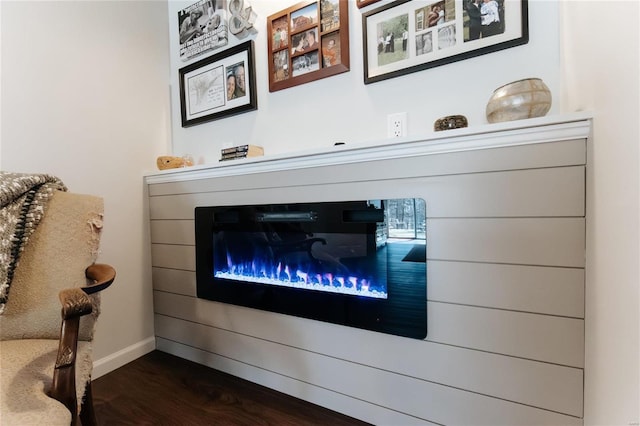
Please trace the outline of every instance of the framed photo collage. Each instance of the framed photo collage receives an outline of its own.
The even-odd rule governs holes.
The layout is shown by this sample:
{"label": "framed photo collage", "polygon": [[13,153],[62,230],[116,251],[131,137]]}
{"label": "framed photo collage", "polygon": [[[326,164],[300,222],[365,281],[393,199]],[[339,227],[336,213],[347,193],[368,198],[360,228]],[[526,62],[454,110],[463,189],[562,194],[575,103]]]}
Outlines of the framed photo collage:
{"label": "framed photo collage", "polygon": [[312,0],[299,3],[268,17],[267,22],[269,66],[269,90],[272,92],[349,71],[348,0]]}

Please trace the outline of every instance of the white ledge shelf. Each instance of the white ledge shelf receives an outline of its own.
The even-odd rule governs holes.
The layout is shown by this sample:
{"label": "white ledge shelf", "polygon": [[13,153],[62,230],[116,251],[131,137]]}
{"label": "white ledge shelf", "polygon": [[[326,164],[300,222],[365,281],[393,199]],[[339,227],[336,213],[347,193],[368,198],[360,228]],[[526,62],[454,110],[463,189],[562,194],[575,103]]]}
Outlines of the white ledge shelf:
{"label": "white ledge shelf", "polygon": [[190,167],[166,170],[147,174],[145,178],[148,184],[154,184],[185,181],[217,177],[286,170],[387,159],[504,147],[584,138],[589,136],[592,115],[587,113],[576,113],[567,115],[546,117],[485,125],[432,133],[419,138],[410,138],[388,139],[363,143],[354,143],[319,149],[299,151],[277,155],[271,155]]}

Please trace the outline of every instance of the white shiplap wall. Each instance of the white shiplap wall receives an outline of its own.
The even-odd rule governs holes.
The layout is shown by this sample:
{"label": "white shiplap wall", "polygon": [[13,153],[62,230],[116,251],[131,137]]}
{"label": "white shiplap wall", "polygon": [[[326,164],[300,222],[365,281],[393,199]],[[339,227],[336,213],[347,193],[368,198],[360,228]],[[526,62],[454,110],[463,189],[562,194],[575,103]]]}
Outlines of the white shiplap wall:
{"label": "white shiplap wall", "polygon": [[[583,414],[585,242],[585,169],[590,120],[584,117],[559,120],[539,119],[436,134],[420,140],[337,148],[331,152],[315,152],[159,173],[148,176],[151,225],[156,332],[158,348],[375,424],[581,425]],[[195,298],[194,206],[397,198],[424,197],[427,207],[427,285],[428,335],[424,341],[399,337],[209,301]]]}

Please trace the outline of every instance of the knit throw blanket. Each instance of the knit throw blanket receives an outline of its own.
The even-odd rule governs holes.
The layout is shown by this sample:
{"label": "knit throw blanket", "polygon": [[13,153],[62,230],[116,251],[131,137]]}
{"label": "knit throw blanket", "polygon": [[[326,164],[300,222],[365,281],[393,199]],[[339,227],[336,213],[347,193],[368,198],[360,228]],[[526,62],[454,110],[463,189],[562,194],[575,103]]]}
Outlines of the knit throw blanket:
{"label": "knit throw blanket", "polygon": [[67,189],[63,182],[56,177],[44,174],[28,174],[5,172],[0,171],[0,314],[3,313],[8,299],[11,282],[21,254],[27,242],[43,216],[48,202],[56,190],[66,191]]}

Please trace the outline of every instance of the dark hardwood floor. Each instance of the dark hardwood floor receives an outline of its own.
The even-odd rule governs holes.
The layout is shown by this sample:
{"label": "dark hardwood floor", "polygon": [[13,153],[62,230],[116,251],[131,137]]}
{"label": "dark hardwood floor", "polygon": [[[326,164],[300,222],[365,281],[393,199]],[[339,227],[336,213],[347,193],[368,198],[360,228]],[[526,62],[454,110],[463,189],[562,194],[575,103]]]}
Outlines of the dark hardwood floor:
{"label": "dark hardwood floor", "polygon": [[160,351],[155,351],[93,381],[94,406],[99,425],[252,425],[297,425],[329,425],[334,426],[367,425],[360,421],[210,368]]}

